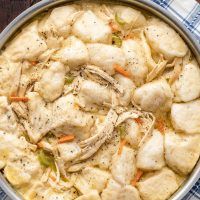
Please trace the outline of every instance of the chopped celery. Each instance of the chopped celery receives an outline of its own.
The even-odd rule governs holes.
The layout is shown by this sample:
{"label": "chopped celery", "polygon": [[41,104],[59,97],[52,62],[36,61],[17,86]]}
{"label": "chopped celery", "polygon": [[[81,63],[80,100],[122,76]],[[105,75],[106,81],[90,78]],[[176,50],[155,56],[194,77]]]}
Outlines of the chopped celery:
{"label": "chopped celery", "polygon": [[56,168],[54,160],[54,156],[49,153],[50,152],[45,151],[42,149],[41,149],[38,154],[38,159],[41,165],[46,167],[50,167],[52,170],[56,171]]}
{"label": "chopped celery", "polygon": [[118,47],[121,47],[122,43],[122,42],[121,38],[117,35],[116,34],[112,34],[112,43]]}
{"label": "chopped celery", "polygon": [[121,138],[123,139],[125,137],[126,133],[126,129],[125,125],[121,125],[117,127],[117,129],[119,133]]}
{"label": "chopped celery", "polygon": [[74,78],[75,77],[70,76],[66,76],[65,79],[65,83],[67,84],[71,84],[73,82]]}
{"label": "chopped celery", "polygon": [[120,18],[119,16],[116,12],[115,17],[115,19],[118,24],[123,25],[125,24],[125,22],[122,18],[121,20],[121,16]]}

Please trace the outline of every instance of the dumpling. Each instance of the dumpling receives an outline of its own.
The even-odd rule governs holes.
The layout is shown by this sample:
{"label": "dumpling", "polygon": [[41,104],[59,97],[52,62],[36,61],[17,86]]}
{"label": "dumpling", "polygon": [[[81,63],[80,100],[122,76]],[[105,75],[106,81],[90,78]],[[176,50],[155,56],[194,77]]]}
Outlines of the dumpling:
{"label": "dumpling", "polygon": [[171,170],[167,168],[163,168],[163,169],[154,173],[150,173],[149,176],[147,174],[146,178],[142,178],[137,184],[137,187],[143,200],[165,200],[169,198],[178,188],[179,186],[177,182],[175,173]]}
{"label": "dumpling", "polygon": [[121,6],[114,6],[113,9],[116,15],[122,20],[124,24],[123,23],[125,29],[136,28],[143,26],[146,24],[146,20],[144,16],[141,12],[135,9],[129,7]]}
{"label": "dumpling", "polygon": [[93,191],[89,193],[84,195],[80,196],[74,200],[101,200],[101,199],[97,191]]}
{"label": "dumpling", "polygon": [[0,131],[4,131],[5,132],[14,134],[18,135],[22,133],[21,132],[19,124],[17,122],[17,118],[14,113],[11,106],[9,105],[7,97],[3,96],[0,96]]}
{"label": "dumpling", "polygon": [[76,142],[67,142],[69,143],[58,144],[58,149],[61,159],[65,162],[67,162],[73,160],[78,157],[81,153],[81,150],[79,146]]}
{"label": "dumpling", "polygon": [[159,79],[161,80],[156,80],[149,83],[147,83],[136,89],[133,96],[134,101],[143,109],[146,111],[149,111],[154,112],[158,110],[164,111],[168,111],[170,109],[172,102],[173,95],[170,87],[168,83],[163,79]]}
{"label": "dumpling", "polygon": [[51,11],[50,15],[43,18],[44,19],[40,22],[39,29],[40,33],[44,35],[48,40],[48,37],[52,37],[54,35],[51,35],[52,33],[53,32],[59,36],[63,36],[65,38],[69,35],[71,31],[71,27],[73,20],[73,18],[78,10],[75,5],[66,5],[68,6],[63,6],[55,8]]}
{"label": "dumpling", "polygon": [[177,102],[182,102],[180,101],[187,102],[193,100],[199,97],[200,95],[200,67],[194,64],[190,63],[184,66],[183,67],[181,74],[179,76],[178,80],[176,80],[172,86],[172,89],[175,94],[175,96],[174,100]]}
{"label": "dumpling", "polygon": [[[2,131],[0,131],[0,144],[1,142],[0,149],[0,169],[1,169],[6,166],[9,161],[17,159],[21,156],[22,156],[27,153],[25,152],[30,152],[30,148],[34,148],[34,150],[38,147],[29,143],[28,143],[24,137],[17,137],[16,135],[12,134]],[[12,149],[12,151],[9,150]]]}
{"label": "dumpling", "polygon": [[57,51],[52,57],[53,60],[59,61],[69,66],[71,69],[76,68],[80,68],[80,66],[85,64],[87,63],[89,58],[88,55],[88,51],[85,44],[80,40],[77,38],[73,36],[69,36],[64,42],[63,40],[63,45],[60,50]]}
{"label": "dumpling", "polygon": [[148,72],[148,68],[146,65],[146,61],[145,56],[143,51],[141,42],[136,40],[128,39],[129,40],[124,40],[122,44],[122,49],[124,53],[126,60],[126,66],[127,70],[129,73],[135,84],[138,86],[144,83],[146,76]]}
{"label": "dumpling", "polygon": [[63,64],[59,62],[52,62],[50,65],[49,69],[46,69],[43,74],[41,79],[35,86],[35,91],[36,91],[44,98],[46,102],[50,102],[55,100],[56,99],[62,94],[64,86],[65,80],[65,68]]}
{"label": "dumpling", "polygon": [[102,200],[114,200],[112,199],[121,200],[129,200],[131,199],[136,200],[140,200],[139,192],[138,192],[136,188],[130,185],[126,185],[122,186],[118,183],[112,179],[110,179],[108,183],[106,188],[103,191],[101,195]]}
{"label": "dumpling", "polygon": [[106,171],[96,168],[92,167],[87,167],[82,170],[82,174],[81,174],[82,176],[86,181],[89,185],[91,189],[96,190],[99,192],[103,192],[101,191],[105,188],[110,177],[110,174]]}
{"label": "dumpling", "polygon": [[21,64],[17,62],[17,64],[15,61],[15,63],[11,61],[7,58],[2,56],[0,56],[0,78],[1,76],[0,83],[0,95],[3,96],[7,96],[16,95],[17,93],[18,88],[21,74]]}
{"label": "dumpling", "polygon": [[123,51],[121,49],[114,46],[104,44],[100,44],[97,43],[93,44],[88,44],[87,46],[89,53],[89,63],[95,65],[99,67],[110,75],[116,74],[115,73],[114,65],[117,64],[121,66],[121,67],[125,67],[126,60],[125,59]]}
{"label": "dumpling", "polygon": [[101,106],[107,104],[111,104],[112,100],[112,97],[111,90],[105,86],[100,85],[100,84],[90,80],[84,80],[81,84],[80,93],[79,91],[78,97],[80,105],[83,107],[91,106],[95,104]]}
{"label": "dumpling", "polygon": [[123,94],[121,95],[119,95],[119,104],[124,106],[128,106],[131,100],[131,98],[133,94],[135,87],[135,83],[134,85],[133,81],[126,77],[119,74],[116,74],[114,78],[118,81],[119,85],[121,85],[124,90]]}
{"label": "dumpling", "polygon": [[15,61],[19,61],[26,60],[33,61],[37,60],[41,53],[42,54],[46,49],[47,51],[47,46],[44,40],[39,36],[38,29],[38,21],[35,21],[33,22],[25,28],[23,30],[18,36],[14,38],[11,43],[10,42],[8,46],[6,49],[3,54],[4,54],[12,60]]}
{"label": "dumpling", "polygon": [[109,26],[105,24],[102,20],[95,15],[92,11],[88,10],[89,11],[84,12],[75,22],[72,28],[72,31],[74,35],[75,35],[85,42],[90,42],[94,43],[96,42],[107,43],[110,41],[111,35],[111,30]]}
{"label": "dumpling", "polygon": [[137,168],[139,168],[145,171],[145,170],[149,171],[148,170],[152,171],[155,170],[159,170],[165,165],[164,156],[164,138],[162,134],[159,131],[155,130],[154,130],[151,137],[140,147],[137,154],[137,158],[136,162]]}
{"label": "dumpling", "polygon": [[130,119],[129,118],[126,122],[126,131],[127,135],[125,137],[126,141],[134,148],[137,148],[139,143],[142,138],[142,133],[141,133],[139,125],[134,120]]}
{"label": "dumpling", "polygon": [[176,103],[172,104],[171,111],[171,119],[174,129],[179,132],[184,132],[190,134],[194,134],[199,133],[200,135],[200,100],[196,100],[194,101],[193,101],[185,103]]}
{"label": "dumpling", "polygon": [[178,33],[167,24],[159,20],[155,19],[151,19],[148,23],[148,25],[145,30],[145,32],[148,42],[155,52],[163,54],[166,59],[172,59],[175,57],[181,57],[185,56],[188,50],[188,48],[181,37],[178,34]]}
{"label": "dumpling", "polygon": [[123,147],[123,149],[121,155],[120,154],[119,156],[117,151],[115,155],[114,155],[112,159],[111,172],[114,179],[118,182],[122,184],[130,184],[130,183],[134,176],[135,172],[135,151],[128,147]]}
{"label": "dumpling", "polygon": [[177,134],[173,131],[169,131],[165,133],[165,158],[167,165],[177,172],[183,175],[186,175],[191,172],[199,157],[200,153],[200,135],[197,135],[199,134],[193,136],[181,134]]}

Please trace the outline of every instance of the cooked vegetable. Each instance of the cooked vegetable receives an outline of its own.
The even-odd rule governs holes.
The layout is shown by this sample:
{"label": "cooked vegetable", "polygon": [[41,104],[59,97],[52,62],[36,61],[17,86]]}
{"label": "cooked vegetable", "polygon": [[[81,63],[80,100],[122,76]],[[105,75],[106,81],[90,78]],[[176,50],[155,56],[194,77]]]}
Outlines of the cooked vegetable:
{"label": "cooked vegetable", "polygon": [[119,27],[117,26],[118,25],[112,22],[110,22],[109,25],[112,31],[112,33],[120,32],[119,31]]}
{"label": "cooked vegetable", "polygon": [[73,141],[75,137],[74,135],[68,135],[64,136],[60,138],[59,138],[58,142],[59,144],[67,142]]}
{"label": "cooked vegetable", "polygon": [[29,99],[26,97],[22,97],[12,96],[8,99],[10,99],[10,101],[14,102],[18,102],[22,101],[23,102],[27,102]]}
{"label": "cooked vegetable", "polygon": [[123,138],[125,137],[126,133],[126,129],[125,125],[119,125],[117,128],[118,131],[120,135],[120,138],[124,139]]}
{"label": "cooked vegetable", "polygon": [[48,152],[42,149],[41,149],[38,154],[38,159],[41,165],[45,167],[50,167],[52,170],[56,171],[56,168],[54,160],[54,156]]}
{"label": "cooked vegetable", "polygon": [[122,155],[121,154],[123,150],[123,148],[126,144],[128,142],[124,139],[122,140],[121,140],[118,152],[118,155]]}
{"label": "cooked vegetable", "polygon": [[143,174],[143,171],[139,169],[138,169],[134,178],[132,181],[132,185],[135,186],[137,185],[135,184],[139,181]]}
{"label": "cooked vegetable", "polygon": [[116,64],[114,66],[115,71],[123,75],[123,76],[130,77],[130,74],[121,67],[120,65]]}
{"label": "cooked vegetable", "polygon": [[112,44],[113,44],[120,48],[122,44],[122,39],[116,34],[112,34]]}
{"label": "cooked vegetable", "polygon": [[135,118],[134,120],[137,124],[142,125],[144,123],[142,119],[140,118]]}
{"label": "cooked vegetable", "polygon": [[115,17],[115,19],[118,24],[123,25],[125,24],[125,21],[122,19],[121,18],[116,12]]}
{"label": "cooked vegetable", "polygon": [[37,61],[32,61],[29,63],[33,66],[37,65],[39,62]]}
{"label": "cooked vegetable", "polygon": [[74,78],[75,77],[70,76],[66,76],[65,79],[65,83],[67,84],[71,84],[73,82]]}
{"label": "cooked vegetable", "polygon": [[157,129],[162,133],[166,132],[165,131],[165,125],[163,120],[159,119],[157,119],[155,125],[156,130]]}

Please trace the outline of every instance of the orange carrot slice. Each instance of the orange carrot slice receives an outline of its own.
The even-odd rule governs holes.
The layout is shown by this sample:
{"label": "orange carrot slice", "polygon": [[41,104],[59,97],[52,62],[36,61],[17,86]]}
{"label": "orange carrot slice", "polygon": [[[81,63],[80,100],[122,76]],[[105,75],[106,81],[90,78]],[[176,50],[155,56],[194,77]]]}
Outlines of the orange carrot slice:
{"label": "orange carrot slice", "polygon": [[120,142],[119,150],[118,151],[118,155],[121,155],[122,153],[123,148],[126,144],[127,141],[124,139]]}
{"label": "orange carrot slice", "polygon": [[8,99],[10,99],[10,101],[17,102],[21,102],[19,101],[26,102],[29,100],[28,97],[22,97],[12,96]]}
{"label": "orange carrot slice", "polygon": [[120,66],[121,65],[115,64],[114,67],[115,71],[123,75],[124,76],[128,77],[129,79],[130,76],[131,75]]}
{"label": "orange carrot slice", "polygon": [[137,124],[142,125],[144,123],[142,119],[140,118],[135,118],[134,120]]}
{"label": "orange carrot slice", "polygon": [[133,186],[136,186],[136,184],[140,179],[143,174],[143,171],[139,169],[138,169],[134,178],[131,183]]}
{"label": "orange carrot slice", "polygon": [[59,138],[58,142],[59,144],[67,142],[73,141],[75,137],[74,135],[68,135],[64,136],[60,138]]}

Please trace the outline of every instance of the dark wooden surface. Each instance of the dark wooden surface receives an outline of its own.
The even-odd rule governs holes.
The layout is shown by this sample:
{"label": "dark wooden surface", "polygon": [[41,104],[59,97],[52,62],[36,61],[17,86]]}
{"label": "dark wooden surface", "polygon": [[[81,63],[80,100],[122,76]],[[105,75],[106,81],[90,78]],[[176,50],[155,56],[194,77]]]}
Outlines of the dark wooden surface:
{"label": "dark wooden surface", "polygon": [[4,29],[7,24],[11,21],[18,15],[27,8],[36,3],[40,1],[41,0],[0,0],[0,32]]}
{"label": "dark wooden surface", "polygon": [[[0,0],[0,32],[4,29],[7,24],[11,21],[18,15],[27,8],[36,3],[40,1],[41,0]],[[200,2],[200,0],[196,0],[199,2]],[[189,1],[191,0],[187,0]]]}

